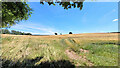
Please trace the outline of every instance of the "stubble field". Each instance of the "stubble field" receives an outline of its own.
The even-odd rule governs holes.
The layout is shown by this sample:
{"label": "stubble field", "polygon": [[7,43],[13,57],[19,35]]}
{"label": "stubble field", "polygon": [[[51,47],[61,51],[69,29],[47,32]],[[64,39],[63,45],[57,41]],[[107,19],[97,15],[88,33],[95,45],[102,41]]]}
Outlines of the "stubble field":
{"label": "stubble field", "polygon": [[3,67],[14,66],[22,67],[24,66],[29,67],[33,67],[38,66],[42,68],[45,67],[51,67],[51,68],[55,67],[59,68],[66,67],[66,68],[71,67],[71,68],[79,66],[118,66],[118,44],[119,46],[118,39],[118,33],[87,33],[83,34],[79,34],[63,35],[59,35],[55,36],[55,35],[46,36],[42,36],[16,35],[11,35],[3,34],[1,35],[2,39],[1,38],[2,43],[1,50],[2,65]]}

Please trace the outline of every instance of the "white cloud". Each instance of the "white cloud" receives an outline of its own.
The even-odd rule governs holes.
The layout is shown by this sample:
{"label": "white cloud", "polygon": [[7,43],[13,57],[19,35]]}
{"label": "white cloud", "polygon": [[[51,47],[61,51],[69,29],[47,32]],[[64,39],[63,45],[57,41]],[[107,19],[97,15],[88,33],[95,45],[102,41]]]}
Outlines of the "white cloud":
{"label": "white cloud", "polygon": [[[28,32],[34,34],[48,35],[52,35],[56,32],[59,33],[57,32],[61,32],[61,30],[58,30],[51,27],[41,25],[37,24],[23,24],[25,25],[21,24],[17,24],[17,25],[11,27],[12,29],[21,30],[24,32]],[[27,25],[27,26],[26,27],[26,25]]]}
{"label": "white cloud", "polygon": [[114,19],[113,22],[118,21],[118,19]]}

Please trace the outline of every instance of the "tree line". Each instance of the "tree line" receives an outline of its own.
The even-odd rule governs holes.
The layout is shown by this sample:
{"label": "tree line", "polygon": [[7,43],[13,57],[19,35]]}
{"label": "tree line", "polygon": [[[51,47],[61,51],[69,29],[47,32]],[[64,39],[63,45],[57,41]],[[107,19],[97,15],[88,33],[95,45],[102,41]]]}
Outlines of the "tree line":
{"label": "tree line", "polygon": [[0,32],[2,34],[8,34],[21,35],[33,35],[30,33],[26,33],[18,31],[13,30],[9,31],[8,29],[1,29]]}

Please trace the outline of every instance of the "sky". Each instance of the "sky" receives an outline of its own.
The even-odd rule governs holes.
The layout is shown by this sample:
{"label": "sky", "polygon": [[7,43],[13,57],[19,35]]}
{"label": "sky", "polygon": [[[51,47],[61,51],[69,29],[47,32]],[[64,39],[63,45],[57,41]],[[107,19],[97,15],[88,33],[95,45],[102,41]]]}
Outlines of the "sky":
{"label": "sky", "polygon": [[83,5],[83,9],[81,10],[78,8],[74,8],[66,10],[62,7],[58,5],[54,6],[53,5],[49,6],[50,5],[46,4],[43,5],[38,2],[28,2],[29,6],[33,9],[33,13],[29,19],[25,21],[22,21],[15,25],[10,28],[7,29],[12,30],[14,30],[23,32],[27,32],[31,33],[35,35],[54,35],[55,32],[59,33],[58,34],[62,33],[63,34],[68,34],[69,32],[73,32],[74,34],[85,33],[94,33],[111,32],[117,32],[118,30],[118,3],[116,2],[84,2]]}

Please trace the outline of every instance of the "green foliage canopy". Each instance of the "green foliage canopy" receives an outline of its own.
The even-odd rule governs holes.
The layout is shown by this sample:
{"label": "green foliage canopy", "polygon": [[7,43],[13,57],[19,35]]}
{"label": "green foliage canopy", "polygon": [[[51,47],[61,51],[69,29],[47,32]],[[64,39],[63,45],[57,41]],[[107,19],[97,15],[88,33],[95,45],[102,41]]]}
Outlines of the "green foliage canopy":
{"label": "green foliage canopy", "polygon": [[1,22],[0,27],[4,28],[5,27],[9,27],[17,23],[22,20],[26,20],[30,17],[28,16],[31,16],[32,12],[32,10],[26,2],[2,2],[2,24]]}
{"label": "green foliage canopy", "polygon": [[44,2],[46,2],[50,5],[55,5],[55,3],[59,4],[61,6],[65,9],[69,9],[73,7],[76,8],[80,8],[81,11],[83,7],[83,4],[84,0],[65,0],[67,1],[63,0],[54,2],[53,0],[40,0],[40,4],[43,4],[44,6]]}
{"label": "green foliage canopy", "polygon": [[5,34],[10,34],[10,31],[6,29],[2,29],[1,28],[0,33]]}

